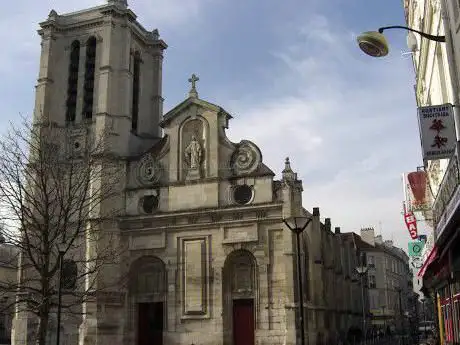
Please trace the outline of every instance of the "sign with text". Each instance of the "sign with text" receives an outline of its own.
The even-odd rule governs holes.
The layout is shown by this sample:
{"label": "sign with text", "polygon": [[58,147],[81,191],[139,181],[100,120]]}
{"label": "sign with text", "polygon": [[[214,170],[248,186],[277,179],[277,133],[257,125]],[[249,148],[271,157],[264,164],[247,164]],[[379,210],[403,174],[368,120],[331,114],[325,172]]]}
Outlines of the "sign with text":
{"label": "sign with text", "polygon": [[452,104],[443,104],[441,105],[419,107],[418,112],[419,126],[423,159],[426,160],[434,160],[448,158],[454,154],[456,138]]}
{"label": "sign with text", "polygon": [[417,239],[418,235],[417,230],[417,222],[416,218],[412,212],[410,211],[409,211],[404,214],[404,218],[406,226],[409,232],[411,239]]}

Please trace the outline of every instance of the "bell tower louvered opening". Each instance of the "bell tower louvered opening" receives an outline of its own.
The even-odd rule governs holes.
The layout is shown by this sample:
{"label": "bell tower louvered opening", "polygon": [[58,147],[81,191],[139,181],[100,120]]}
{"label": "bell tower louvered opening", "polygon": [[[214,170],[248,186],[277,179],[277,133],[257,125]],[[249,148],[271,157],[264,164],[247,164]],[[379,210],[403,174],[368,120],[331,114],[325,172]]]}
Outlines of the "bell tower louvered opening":
{"label": "bell tower louvered opening", "polygon": [[66,107],[67,105],[66,120],[69,122],[74,122],[76,117],[77,96],[78,92],[78,78],[80,55],[80,41],[74,41],[71,46],[71,51],[70,56],[68,76],[68,81],[67,100]]}
{"label": "bell tower louvered opening", "polygon": [[95,69],[96,59],[96,37],[90,37],[87,42],[86,49],[85,75],[84,87],[83,108],[82,114],[84,119],[91,119],[93,114],[94,92]]}
{"label": "bell tower louvered opening", "polygon": [[133,69],[133,73],[132,106],[132,129],[134,132],[137,131],[138,124],[139,110],[139,105],[140,83],[140,72],[141,58],[140,54],[137,50],[134,54]]}

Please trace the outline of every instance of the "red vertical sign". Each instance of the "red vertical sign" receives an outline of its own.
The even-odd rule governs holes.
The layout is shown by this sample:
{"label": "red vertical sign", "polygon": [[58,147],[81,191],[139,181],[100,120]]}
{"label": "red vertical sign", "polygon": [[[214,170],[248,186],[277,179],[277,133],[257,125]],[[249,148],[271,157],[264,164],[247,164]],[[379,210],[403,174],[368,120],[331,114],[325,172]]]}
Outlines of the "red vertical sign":
{"label": "red vertical sign", "polygon": [[418,236],[417,231],[417,221],[412,211],[406,211],[404,215],[404,217],[405,223],[410,235],[411,239],[417,239]]}

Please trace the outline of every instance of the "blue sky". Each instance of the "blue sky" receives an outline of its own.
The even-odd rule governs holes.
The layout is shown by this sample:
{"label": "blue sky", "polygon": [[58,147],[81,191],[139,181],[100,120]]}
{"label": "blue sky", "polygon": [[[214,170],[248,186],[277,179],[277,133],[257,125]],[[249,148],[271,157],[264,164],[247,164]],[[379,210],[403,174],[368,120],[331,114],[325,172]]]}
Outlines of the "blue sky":
{"label": "blue sky", "polygon": [[[382,59],[373,59],[360,52],[356,44],[356,34],[382,26],[404,24],[402,1],[325,0],[130,0],[129,5],[147,29],[158,28],[162,37],[169,45],[164,62],[164,85],[165,111],[184,99],[188,90],[187,80],[192,73],[199,74],[198,90],[201,98],[218,104],[234,115],[228,134],[233,141],[252,139],[262,150],[264,162],[279,175],[286,155],[291,158],[292,167],[298,172],[304,183],[304,206],[309,209],[319,205],[322,217],[330,217],[334,226],[341,226],[343,231],[358,231],[362,227],[375,226],[388,239],[392,239],[405,248],[409,237],[401,216],[402,192],[401,173],[414,170],[421,162],[413,85],[415,81],[410,57],[400,54],[406,50],[406,33],[400,30],[388,31],[387,37],[391,45],[390,55]],[[18,0],[8,3],[0,15],[0,35],[5,49],[0,58],[0,100],[3,110],[0,126],[5,127],[20,114],[29,115],[33,108],[34,87],[38,70],[40,43],[36,30],[39,22],[45,19],[52,8],[61,13],[101,4],[103,0]]]}

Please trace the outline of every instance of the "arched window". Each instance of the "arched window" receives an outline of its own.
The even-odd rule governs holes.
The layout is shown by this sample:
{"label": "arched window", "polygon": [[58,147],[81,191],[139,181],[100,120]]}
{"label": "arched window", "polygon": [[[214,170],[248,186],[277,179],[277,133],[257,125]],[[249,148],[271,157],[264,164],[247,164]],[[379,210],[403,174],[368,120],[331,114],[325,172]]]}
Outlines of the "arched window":
{"label": "arched window", "polygon": [[77,98],[78,82],[79,60],[80,54],[80,41],[74,41],[71,45],[71,49],[69,65],[68,80],[67,100],[66,104],[67,108],[66,115],[66,120],[70,122],[75,121],[76,113]]}
{"label": "arched window", "polygon": [[141,59],[140,54],[137,50],[134,54],[133,71],[133,86],[132,93],[133,91],[132,98],[132,130],[137,131],[138,122],[139,108],[139,102],[140,80],[140,69]]}
{"label": "arched window", "polygon": [[93,110],[93,100],[94,84],[95,74],[96,52],[96,37],[90,37],[87,42],[86,51],[85,75],[84,90],[84,97],[83,114],[84,118],[88,119],[92,118]]}

